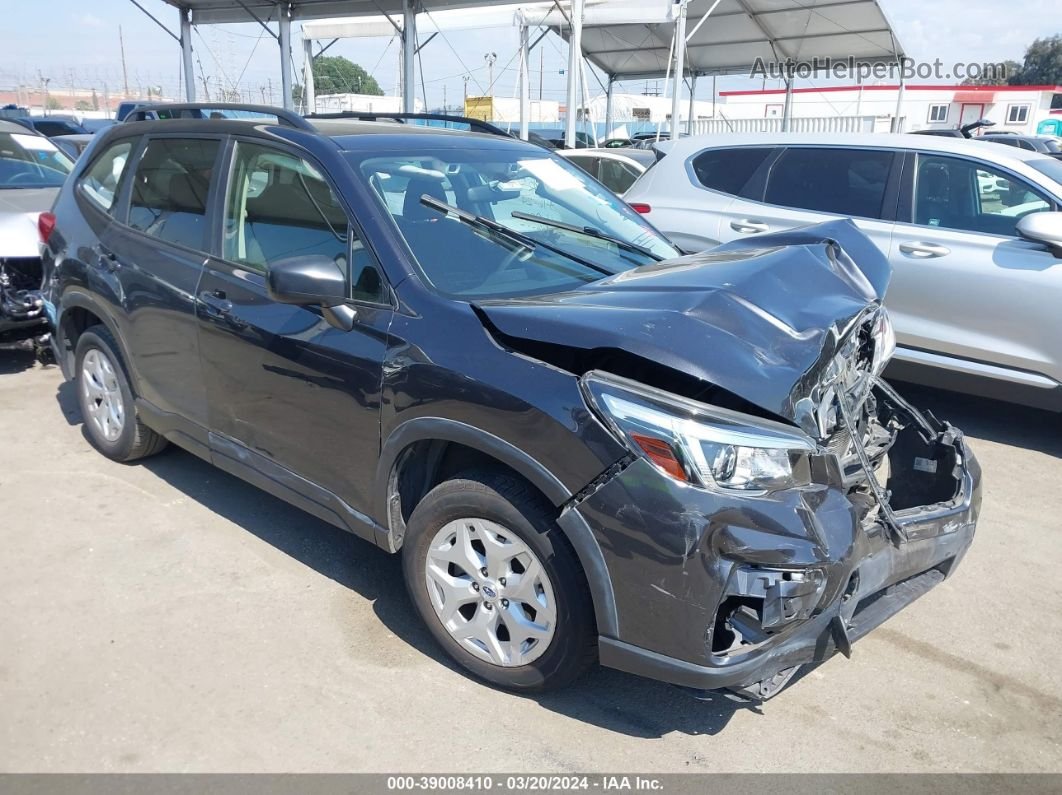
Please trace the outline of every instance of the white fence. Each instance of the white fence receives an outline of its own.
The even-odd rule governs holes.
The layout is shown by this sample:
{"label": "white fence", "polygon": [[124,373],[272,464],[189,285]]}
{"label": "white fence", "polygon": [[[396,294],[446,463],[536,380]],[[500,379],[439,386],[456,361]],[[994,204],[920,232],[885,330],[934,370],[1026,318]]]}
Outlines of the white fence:
{"label": "white fence", "polygon": [[[796,133],[882,132],[890,129],[891,117],[863,116],[833,116],[831,117],[795,117],[790,120],[789,131]],[[783,131],[783,121],[781,117],[767,118],[747,118],[729,119],[720,117],[712,119],[699,119],[694,122],[694,134],[714,134],[731,132],[746,133],[777,133]]]}

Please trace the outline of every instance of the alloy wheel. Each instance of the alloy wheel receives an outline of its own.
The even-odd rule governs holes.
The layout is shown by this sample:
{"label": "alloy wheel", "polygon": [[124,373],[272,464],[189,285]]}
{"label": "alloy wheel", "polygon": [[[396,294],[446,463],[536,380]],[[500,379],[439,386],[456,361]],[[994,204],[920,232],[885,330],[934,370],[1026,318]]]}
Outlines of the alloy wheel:
{"label": "alloy wheel", "polygon": [[451,637],[466,650],[486,662],[503,667],[516,667],[530,664],[546,651],[556,632],[557,610],[553,587],[542,564],[528,546],[508,529],[494,522],[476,518],[462,518],[448,523],[436,533],[428,549],[425,570],[425,584],[437,617]]}
{"label": "alloy wheel", "polygon": [[125,409],[124,400],[114,366],[107,356],[100,349],[93,348],[84,355],[79,379],[84,405],[88,414],[86,418],[102,438],[108,442],[116,442],[121,435],[125,421]]}

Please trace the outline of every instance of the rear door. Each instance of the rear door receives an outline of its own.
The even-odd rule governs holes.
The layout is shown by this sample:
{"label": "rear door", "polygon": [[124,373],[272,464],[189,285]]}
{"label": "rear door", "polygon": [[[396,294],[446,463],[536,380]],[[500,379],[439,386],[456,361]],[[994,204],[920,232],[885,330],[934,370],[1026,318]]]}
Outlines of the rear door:
{"label": "rear door", "polygon": [[125,310],[125,338],[136,374],[140,396],[161,409],[201,427],[207,425],[206,396],[200,367],[194,297],[207,255],[209,217],[214,205],[215,185],[222,146],[222,137],[158,135],[147,138],[137,154],[120,223],[112,224],[101,240],[97,254],[103,271],[118,283]]}
{"label": "rear door", "polygon": [[[368,507],[368,487],[374,477],[380,442],[379,418],[383,360],[392,312],[390,291],[374,258],[320,166],[301,152],[251,140],[237,140],[231,152],[216,255],[210,258],[196,296],[203,375],[209,397],[211,442],[217,463],[231,468],[234,459],[320,502],[322,496],[286,473],[294,473],[362,511]],[[269,296],[265,278],[271,263],[301,254],[331,257],[348,273],[350,297],[356,316],[353,329],[345,332],[330,325],[319,307],[276,303]]]}
{"label": "rear door", "polygon": [[[1025,215],[1057,209],[1060,202],[1018,176],[992,163],[962,156],[911,152],[904,172],[902,201],[890,256],[894,271],[887,299],[901,347],[1043,375],[1062,382],[1059,354],[1062,325],[1058,296],[1062,295],[1062,264],[1041,246],[1018,238],[1014,226]],[[1029,381],[1029,376],[1014,372],[1013,377]],[[913,356],[900,350],[900,358]]]}
{"label": "rear door", "polygon": [[842,217],[851,217],[887,256],[890,246],[902,159],[895,151],[885,148],[792,146],[786,148],[766,164],[766,173],[762,173],[762,194],[755,193],[761,185],[753,185],[744,192],[761,200],[737,199],[726,209],[719,234],[723,240],[788,229]]}

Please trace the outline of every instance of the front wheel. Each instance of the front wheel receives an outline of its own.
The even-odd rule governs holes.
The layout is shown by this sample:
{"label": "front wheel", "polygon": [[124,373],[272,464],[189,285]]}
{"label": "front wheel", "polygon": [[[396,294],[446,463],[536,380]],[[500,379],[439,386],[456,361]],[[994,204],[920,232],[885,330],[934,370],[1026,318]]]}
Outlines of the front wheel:
{"label": "front wheel", "polygon": [[402,553],[406,586],[419,613],[445,651],[467,670],[496,685],[518,691],[537,691],[560,688],[578,677],[596,659],[596,633],[588,587],[575,555],[552,516],[552,507],[527,483],[506,473],[468,472],[435,487],[418,505],[409,520]]}

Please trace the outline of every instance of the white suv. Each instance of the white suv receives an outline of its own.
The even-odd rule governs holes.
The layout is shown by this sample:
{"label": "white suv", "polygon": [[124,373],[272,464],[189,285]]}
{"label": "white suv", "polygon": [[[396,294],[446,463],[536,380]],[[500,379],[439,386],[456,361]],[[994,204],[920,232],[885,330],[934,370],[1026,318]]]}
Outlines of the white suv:
{"label": "white suv", "polygon": [[699,251],[736,238],[805,225],[837,217],[852,217],[891,260],[895,272],[886,300],[896,327],[899,347],[890,376],[1062,411],[1062,212],[1062,161],[1038,153],[972,141],[916,135],[791,135],[708,135],[656,145],[665,156],[623,196],[685,251]]}

